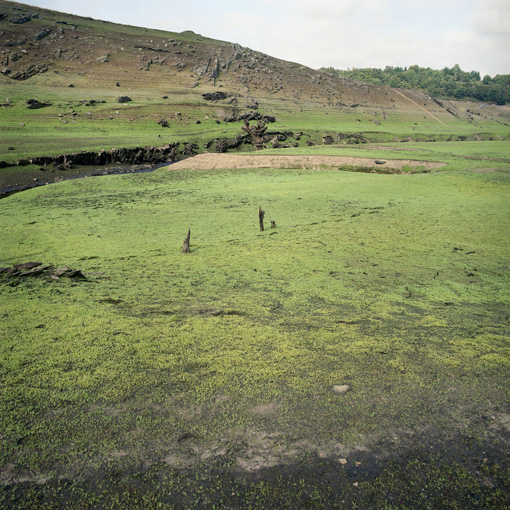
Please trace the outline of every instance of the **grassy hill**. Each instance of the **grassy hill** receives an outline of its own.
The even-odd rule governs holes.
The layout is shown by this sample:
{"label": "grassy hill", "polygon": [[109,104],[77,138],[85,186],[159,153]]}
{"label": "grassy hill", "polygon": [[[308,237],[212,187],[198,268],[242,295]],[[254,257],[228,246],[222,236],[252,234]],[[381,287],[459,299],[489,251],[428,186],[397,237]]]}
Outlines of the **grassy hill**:
{"label": "grassy hill", "polygon": [[[0,161],[12,164],[24,158],[117,147],[160,146],[171,143],[195,144],[195,151],[216,150],[211,141],[221,138],[233,139],[242,133],[240,116],[249,113],[276,117],[269,131],[299,133],[305,136],[290,136],[287,144],[304,145],[311,141],[322,143],[323,136],[361,132],[371,141],[458,139],[506,139],[509,135],[510,109],[486,104],[436,101],[424,94],[355,82],[293,63],[280,60],[233,43],[214,40],[189,32],[175,33],[114,24],[31,7],[2,0],[0,4],[0,28],[3,43],[0,82],[2,98]],[[39,109],[28,109],[26,101],[32,99],[50,105]],[[224,99],[206,100],[204,93],[225,93]],[[131,102],[117,103],[120,96],[129,96]],[[239,150],[250,150],[251,146],[242,145]]]}

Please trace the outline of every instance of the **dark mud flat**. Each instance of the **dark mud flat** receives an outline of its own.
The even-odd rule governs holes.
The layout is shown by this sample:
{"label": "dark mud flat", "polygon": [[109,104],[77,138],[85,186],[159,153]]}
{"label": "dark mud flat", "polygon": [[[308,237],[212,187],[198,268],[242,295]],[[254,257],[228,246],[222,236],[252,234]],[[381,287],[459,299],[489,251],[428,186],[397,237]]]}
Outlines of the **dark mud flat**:
{"label": "dark mud flat", "polygon": [[[49,508],[65,507],[71,508],[87,502],[86,507],[149,508],[187,509],[191,508],[314,509],[368,508],[409,509],[504,509],[510,504],[508,486],[504,481],[504,471],[509,469],[504,452],[489,443],[479,444],[468,452],[460,446],[467,438],[458,437],[445,442],[422,443],[418,440],[397,451],[385,444],[375,451],[358,451],[343,465],[335,459],[306,455],[294,462],[250,471],[236,470],[236,450],[228,452],[221,461],[217,459],[182,468],[171,467],[165,462],[155,462],[145,469],[135,464],[121,463],[115,468],[101,468],[92,476],[79,479],[63,479],[40,483],[27,481],[3,486],[0,490],[8,508],[19,508],[18,503],[44,503]],[[463,481],[452,485],[452,480]]]}
{"label": "dark mud flat", "polygon": [[150,172],[172,163],[161,163],[159,164],[121,165],[115,164],[99,167],[75,166],[69,169],[26,170],[20,171],[19,167],[12,167],[0,170],[0,199],[22,191],[67,180],[98,176]]}

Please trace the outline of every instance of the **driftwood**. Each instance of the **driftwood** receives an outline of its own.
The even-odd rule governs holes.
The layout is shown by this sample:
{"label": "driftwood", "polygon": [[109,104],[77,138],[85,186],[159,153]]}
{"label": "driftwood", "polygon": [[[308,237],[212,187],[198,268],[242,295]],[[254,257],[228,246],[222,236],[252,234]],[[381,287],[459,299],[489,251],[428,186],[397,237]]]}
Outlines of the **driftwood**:
{"label": "driftwood", "polygon": [[245,119],[244,121],[245,125],[241,129],[245,131],[251,135],[255,149],[259,150],[263,149],[263,136],[267,128],[264,121],[258,121],[258,125],[254,126],[249,126],[249,121]]}
{"label": "driftwood", "polygon": [[264,219],[265,211],[262,210],[260,204],[259,207],[259,222],[260,230],[263,231],[264,231]]}
{"label": "driftwood", "polygon": [[186,237],[183,243],[182,249],[182,253],[190,253],[190,229],[188,229],[188,232]]}

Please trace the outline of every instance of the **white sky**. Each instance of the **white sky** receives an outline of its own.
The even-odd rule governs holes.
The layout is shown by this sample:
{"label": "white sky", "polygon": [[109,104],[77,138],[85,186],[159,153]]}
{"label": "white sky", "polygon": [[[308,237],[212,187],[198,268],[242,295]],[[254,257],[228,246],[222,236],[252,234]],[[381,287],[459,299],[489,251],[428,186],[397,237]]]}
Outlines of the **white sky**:
{"label": "white sky", "polygon": [[510,74],[510,0],[23,0],[19,2],[63,12],[131,25],[177,32],[191,30],[204,36],[236,43],[281,59],[300,63],[315,68],[330,66],[340,69],[367,67],[406,66],[416,65],[440,69],[458,64],[465,71],[477,70],[482,75]]}

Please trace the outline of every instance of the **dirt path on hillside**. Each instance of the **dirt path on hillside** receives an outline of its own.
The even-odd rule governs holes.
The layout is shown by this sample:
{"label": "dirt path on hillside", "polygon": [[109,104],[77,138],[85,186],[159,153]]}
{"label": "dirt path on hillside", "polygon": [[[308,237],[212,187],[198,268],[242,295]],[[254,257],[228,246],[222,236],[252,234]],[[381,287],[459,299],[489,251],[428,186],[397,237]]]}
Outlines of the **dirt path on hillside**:
{"label": "dirt path on hillside", "polygon": [[411,99],[401,92],[393,88],[393,92],[397,93],[397,94],[406,99],[413,104],[426,113],[432,118],[441,124],[445,126],[447,125],[436,116],[428,110],[418,103]]}
{"label": "dirt path on hillside", "polygon": [[[443,163],[409,160],[384,160],[368,158],[362,158],[343,156],[311,156],[261,155],[251,154],[247,155],[218,153],[205,153],[177,162],[168,167],[169,170],[188,169],[231,169],[254,168],[284,168],[317,169],[324,167],[333,167],[348,166],[361,167],[377,171],[384,172],[388,169],[400,171],[411,171],[419,166],[429,171],[445,165]],[[377,161],[385,163],[376,163]]]}

